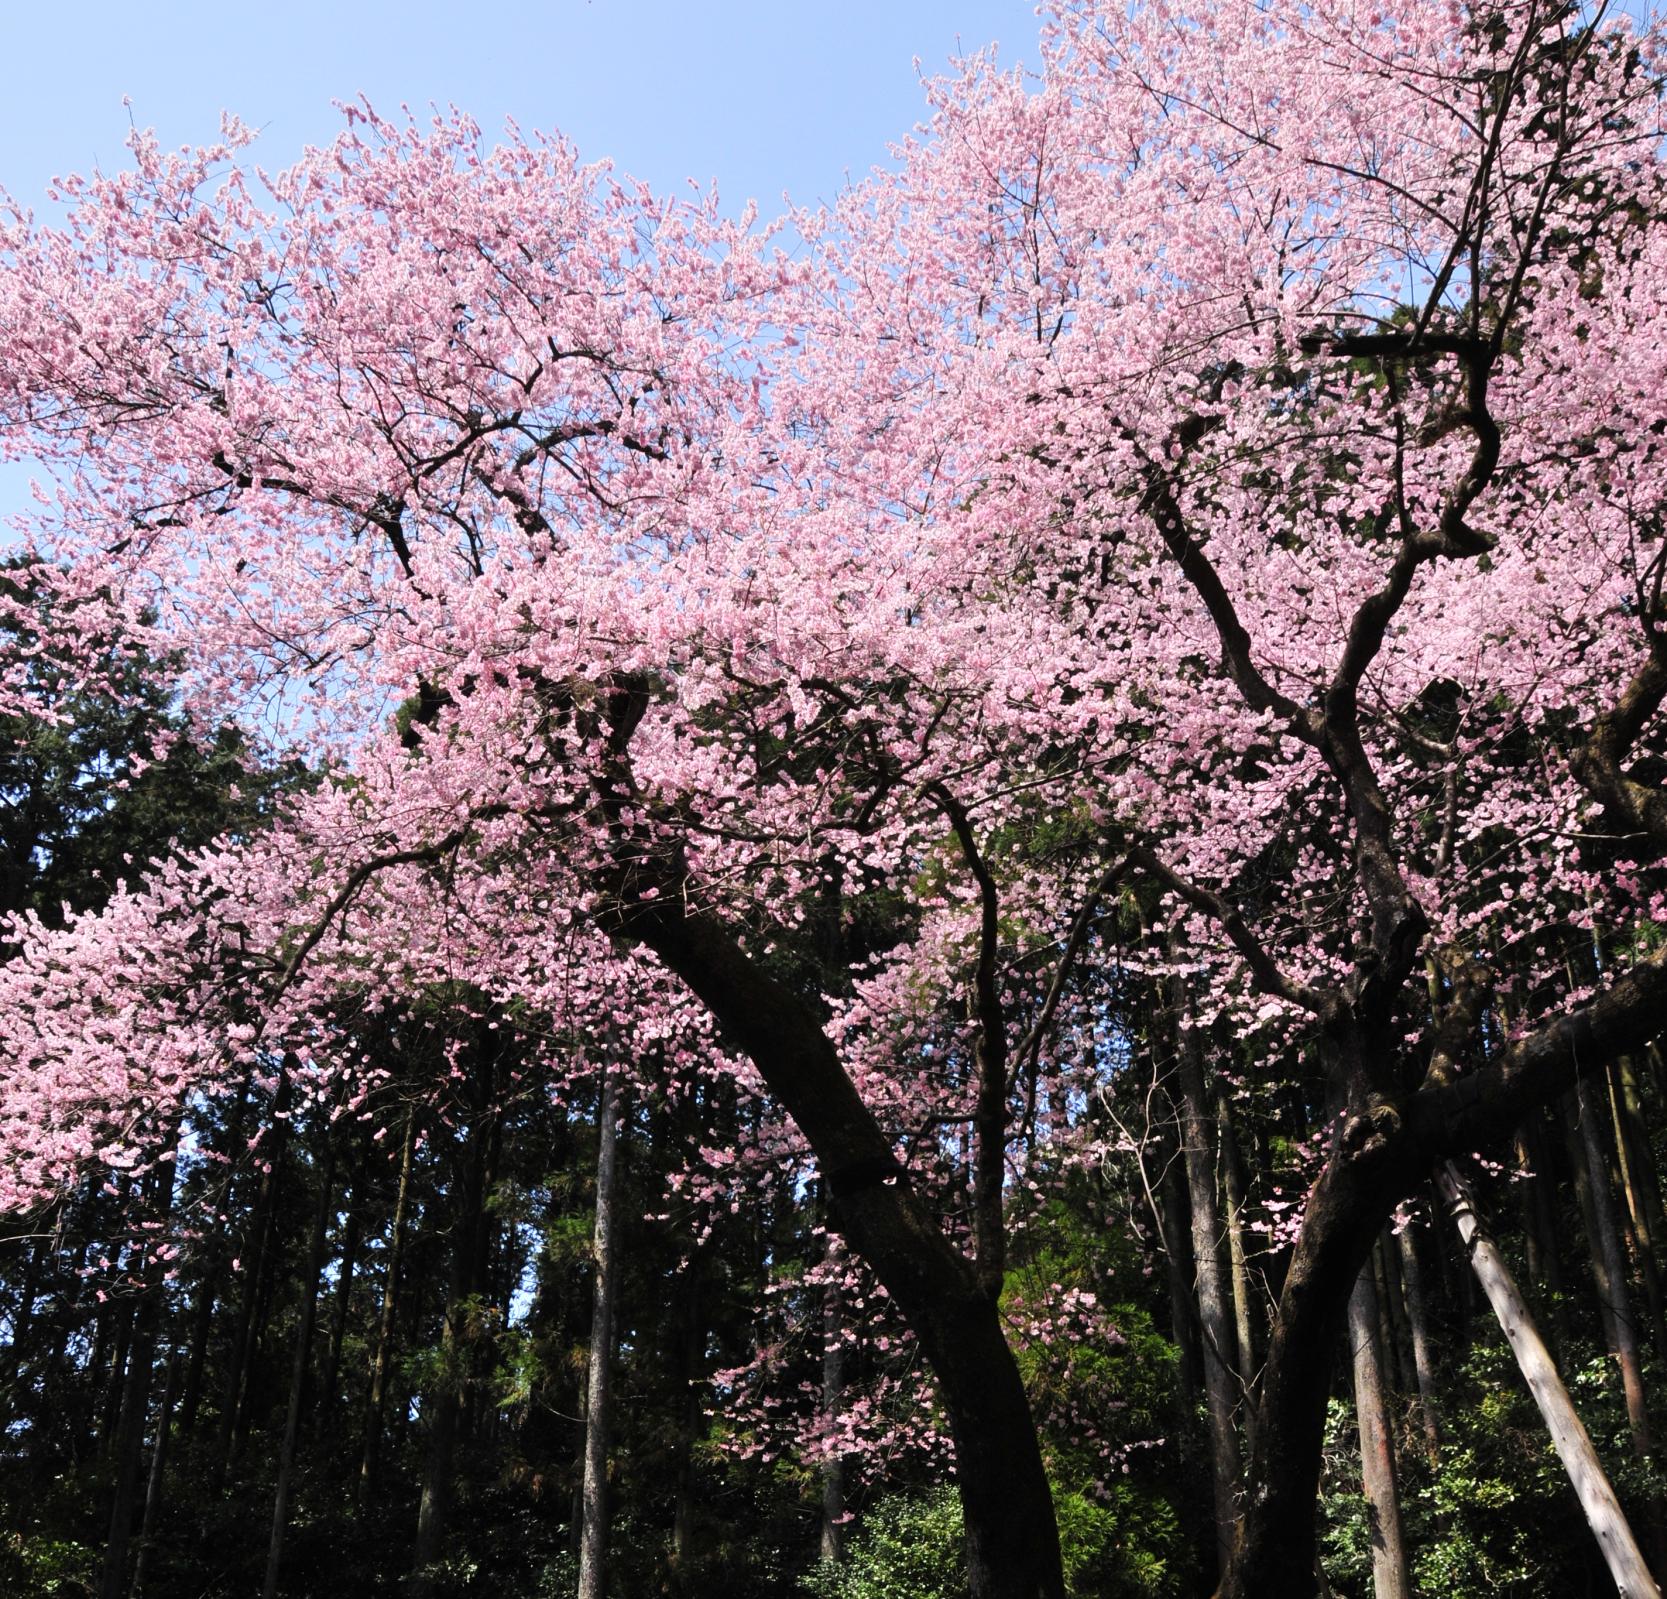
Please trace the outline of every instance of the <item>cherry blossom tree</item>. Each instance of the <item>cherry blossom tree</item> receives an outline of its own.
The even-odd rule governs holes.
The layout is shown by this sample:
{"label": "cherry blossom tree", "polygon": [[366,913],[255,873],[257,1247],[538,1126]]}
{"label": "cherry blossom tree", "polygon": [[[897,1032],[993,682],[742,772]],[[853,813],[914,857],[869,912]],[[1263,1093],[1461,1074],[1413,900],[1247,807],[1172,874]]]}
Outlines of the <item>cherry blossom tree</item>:
{"label": "cherry blossom tree", "polygon": [[[1062,1586],[1047,1480],[1001,1315],[1012,1146],[1069,1031],[1093,1024],[1073,983],[1121,899],[1140,902],[1201,1020],[1299,1044],[1324,1059],[1337,1120],[1303,1215],[1260,1388],[1244,1520],[1223,1593],[1299,1592],[1314,1573],[1313,1508],[1331,1353],[1372,1238],[1434,1164],[1483,1145],[1592,1067],[1658,1031],[1667,993],[1663,844],[1662,226],[1659,42],[1601,14],[1535,0],[1393,11],[1326,3],[1083,4],[1050,7],[1035,80],[978,57],[931,91],[932,121],[834,210],[772,229],[620,182],[555,139],[487,144],[460,114],[417,127],[353,105],[342,137],[279,175],[252,166],[235,122],[217,149],[170,154],[136,134],[130,172],[63,182],[63,228],[13,214],[0,240],[0,437],[52,469],[29,537],[71,660],[114,627],[149,649],[186,651],[188,704],[314,754],[328,776],[262,836],[155,864],[97,915],[11,929],[22,950],[0,973],[7,1203],[36,1203],[81,1163],[140,1164],[185,1097],[280,1051],[327,1057],[332,995],[389,996],[460,976],[563,1034],[604,1005],[625,1036],[666,1038],[671,1067],[717,1058],[755,1078],[813,1155],[844,1238],[883,1284],[935,1375],[955,1451],[975,1595],[1058,1595]],[[950,1126],[971,1139],[970,1224],[958,1234],[909,1163]],[[893,898],[886,945],[857,937],[851,906]],[[948,1039],[917,1016],[926,993],[964,996]]]}

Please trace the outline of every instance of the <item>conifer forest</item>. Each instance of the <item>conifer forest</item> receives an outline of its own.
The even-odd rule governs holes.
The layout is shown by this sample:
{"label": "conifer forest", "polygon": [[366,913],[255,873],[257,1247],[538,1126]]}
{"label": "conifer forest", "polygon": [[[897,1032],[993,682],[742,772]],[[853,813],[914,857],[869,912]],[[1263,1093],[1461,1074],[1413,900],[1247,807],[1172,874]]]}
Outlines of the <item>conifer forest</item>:
{"label": "conifer forest", "polygon": [[1015,67],[984,51],[921,83],[920,124],[825,206],[738,210],[708,187],[661,194],[551,133],[343,101],[333,143],[293,148],[226,115],[216,145],[171,147],[136,123],[117,162],[0,205],[0,453],[36,483],[0,544],[0,1595],[60,1599],[1454,1599],[1660,1596],[1667,1557],[1667,22],[1591,0],[1048,0]]}

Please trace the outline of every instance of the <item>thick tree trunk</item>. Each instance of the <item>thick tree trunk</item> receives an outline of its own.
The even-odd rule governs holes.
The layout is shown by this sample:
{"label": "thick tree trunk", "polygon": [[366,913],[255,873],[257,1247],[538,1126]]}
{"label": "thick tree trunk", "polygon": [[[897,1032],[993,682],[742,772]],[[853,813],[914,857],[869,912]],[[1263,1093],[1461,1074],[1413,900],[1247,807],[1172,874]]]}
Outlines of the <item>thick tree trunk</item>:
{"label": "thick tree trunk", "polygon": [[597,1184],[593,1248],[594,1273],[592,1317],[586,1391],[578,1599],[605,1599],[608,1528],[607,1464],[611,1419],[610,1382],[616,1311],[616,1220],[618,1072],[604,1067],[599,1089]]}
{"label": "thick tree trunk", "polygon": [[405,1242],[416,1127],[415,1111],[408,1108],[402,1140],[399,1173],[375,1352],[373,1359],[357,1495],[361,1511],[374,1494],[377,1484],[385,1411],[387,1379],[391,1367],[402,1261]]}
{"label": "thick tree trunk", "polygon": [[1402,1529],[1379,1334],[1380,1310],[1373,1262],[1369,1259],[1359,1274],[1349,1300],[1348,1323],[1363,1481],[1369,1511],[1375,1599],[1411,1599],[1410,1578]]}
{"label": "thick tree trunk", "polygon": [[286,1410],[285,1427],[279,1455],[262,1599],[275,1599],[288,1523],[288,1508],[293,1483],[302,1412],[306,1393],[308,1366],[316,1317],[320,1276],[324,1268],[329,1219],[333,1208],[335,1163],[335,1142],[328,1124],[323,1131],[324,1152],[319,1193],[304,1271],[299,1321]]}
{"label": "thick tree trunk", "polygon": [[1394,1117],[1381,1108],[1346,1118],[1325,1165],[1308,1198],[1303,1222],[1285,1278],[1261,1384],[1246,1490],[1244,1525],[1231,1565],[1219,1591],[1221,1599],[1297,1599],[1322,1590],[1316,1562],[1315,1518],[1326,1407],[1330,1396],[1334,1351],[1345,1330],[1350,1297],[1377,1235],[1413,1178]]}
{"label": "thick tree trunk", "polygon": [[695,909],[675,881],[654,881],[652,896],[639,896],[627,866],[618,902],[603,924],[609,931],[645,944],[703,1000],[733,1044],[753,1059],[766,1085],[805,1135],[824,1173],[839,1228],[855,1252],[872,1266],[913,1331],[936,1378],[954,1446],[964,1516],[970,1599],[1062,1599],[1064,1586],[1051,1495],[1027,1398],[1001,1323],[997,1299],[947,1238],[899,1166],[891,1143],[864,1103],[814,1014],[801,999],[752,962],[723,921]]}
{"label": "thick tree trunk", "polygon": [[1550,1355],[1537,1332],[1529,1310],[1497,1249],[1480,1225],[1466,1188],[1450,1163],[1439,1170],[1437,1181],[1474,1271],[1515,1354],[1522,1374],[1538,1407],[1617,1588],[1619,1599],[1659,1599],[1659,1592],[1589,1438]]}
{"label": "thick tree trunk", "polygon": [[1193,1021],[1190,995],[1185,978],[1177,978],[1178,1014],[1178,1070],[1181,1092],[1182,1134],[1191,1223],[1191,1237],[1210,1435],[1217,1571],[1224,1574],[1236,1542],[1239,1517],[1240,1479],[1239,1445],[1233,1419],[1238,1387],[1231,1354],[1235,1343],[1221,1262],[1221,1228],[1216,1200],[1213,1141],[1210,1133],[1201,1039]]}

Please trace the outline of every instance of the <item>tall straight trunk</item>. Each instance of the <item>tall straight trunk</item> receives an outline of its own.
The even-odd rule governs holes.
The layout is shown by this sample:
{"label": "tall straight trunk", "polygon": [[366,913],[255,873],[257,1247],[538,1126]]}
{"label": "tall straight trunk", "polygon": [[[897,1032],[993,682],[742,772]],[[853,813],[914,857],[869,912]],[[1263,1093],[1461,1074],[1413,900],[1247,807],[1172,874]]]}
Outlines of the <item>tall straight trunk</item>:
{"label": "tall straight trunk", "polygon": [[[1158,1220],[1169,1296],[1173,1339],[1179,1352],[1178,1375],[1178,1397],[1187,1431],[1191,1430],[1203,1376],[1198,1312],[1194,1296],[1195,1267],[1192,1245],[1193,1234],[1187,1185],[1180,1160],[1173,1159],[1165,1139],[1162,1173],[1155,1197],[1159,1208]],[[1161,1102],[1170,1110],[1179,1136],[1180,1114],[1165,1092]]]}
{"label": "tall straight trunk", "polygon": [[[1216,1087],[1217,1132],[1229,1257],[1239,1375],[1246,1389],[1253,1383],[1257,1367],[1250,1281],[1244,1237],[1245,1192],[1242,1160],[1232,1116],[1230,1100],[1224,1085],[1218,1080]],[[1253,1412],[1246,1407],[1247,1422]]]}
{"label": "tall straight trunk", "polygon": [[326,1119],[319,1199],[314,1216],[302,1286],[301,1310],[291,1371],[284,1432],[279,1455],[262,1599],[274,1599],[281,1568],[310,1355],[317,1308],[320,1275],[324,1268],[329,1219],[334,1195],[335,1141]]}
{"label": "tall straight trunk", "polygon": [[216,1441],[214,1491],[219,1492],[236,1452],[249,1372],[260,1336],[262,1302],[270,1272],[270,1259],[275,1247],[274,1233],[280,1173],[289,1134],[290,1073],[286,1062],[273,1103],[273,1128],[256,1193],[251,1220],[255,1248],[244,1275],[244,1287],[232,1344]]}
{"label": "tall straight trunk", "polygon": [[361,1197],[369,1152],[368,1138],[363,1138],[343,1195],[342,1205],[346,1215],[326,1357],[318,1388],[316,1403],[320,1416],[328,1416],[336,1406],[342,1354],[349,1314],[363,1224]]}
{"label": "tall straight trunk", "polygon": [[1349,1300],[1348,1324],[1363,1480],[1368,1507],[1375,1599],[1411,1599],[1411,1585],[1401,1521],[1379,1331],[1380,1310],[1374,1265],[1370,1258],[1361,1270]]}
{"label": "tall straight trunk", "polygon": [[435,1391],[424,1396],[424,1409],[430,1416],[427,1455],[420,1498],[410,1592],[417,1599],[425,1599],[435,1591],[434,1570],[442,1554],[455,1491],[454,1460],[462,1408],[462,1385],[466,1380],[466,1303],[478,1284],[491,1138],[487,1124],[492,1094],[489,1063],[481,1062],[464,1148],[459,1152],[450,1272],[441,1338],[440,1379]]}
{"label": "tall straight trunk", "polygon": [[1528,1307],[1502,1257],[1479,1222],[1468,1191],[1456,1168],[1449,1163],[1438,1170],[1437,1182],[1473,1270],[1518,1361],[1519,1367],[1543,1418],[1621,1599],[1659,1599],[1659,1592],[1588,1435],[1554,1363],[1536,1329]]}
{"label": "tall straight trunk", "polygon": [[1525,1120],[1517,1135],[1519,1158],[1534,1173],[1527,1183],[1525,1233],[1529,1241],[1529,1261],[1534,1285],[1543,1289],[1542,1308],[1549,1307],[1547,1315],[1553,1351],[1563,1360],[1570,1342],[1566,1296],[1559,1245],[1559,1233],[1552,1203],[1553,1183],[1543,1115],[1536,1111]]}
{"label": "tall straight trunk", "polygon": [[[164,1260],[153,1251],[142,1248],[135,1261],[143,1286],[132,1320],[132,1332],[115,1443],[115,1482],[99,1599],[121,1599],[127,1584],[127,1567],[134,1512],[138,1502],[145,1432],[155,1356],[163,1308]],[[175,1162],[170,1159],[157,1164],[144,1186],[147,1213],[160,1223],[151,1242],[161,1243],[171,1214],[175,1181]],[[177,1125],[167,1147],[177,1144]]]}
{"label": "tall straight trunk", "polygon": [[164,1392],[156,1422],[142,1515],[140,1537],[131,1590],[131,1599],[141,1599],[154,1544],[156,1528],[162,1502],[169,1439],[175,1402],[180,1390],[183,1363],[180,1349],[176,1345],[167,1363]]}
{"label": "tall straight trunk", "polygon": [[1655,1238],[1641,1170],[1643,1159],[1642,1140],[1634,1138],[1631,1119],[1623,1099],[1620,1061],[1610,1063],[1606,1085],[1617,1163],[1617,1173],[1648,1312],[1650,1338],[1659,1357],[1667,1361],[1667,1315],[1664,1311],[1662,1282],[1655,1251]]}
{"label": "tall straight trunk", "polygon": [[704,1245],[692,1247],[685,1270],[680,1275],[679,1364],[683,1397],[677,1444],[672,1540],[673,1559],[681,1565],[691,1560],[694,1548],[695,1500],[694,1454],[704,1415],[698,1387],[704,1368],[706,1326],[701,1298],[705,1264]]}
{"label": "tall straight trunk", "polygon": [[1423,1270],[1413,1226],[1409,1222],[1395,1233],[1401,1283],[1410,1331],[1422,1429],[1427,1454],[1433,1466],[1439,1462],[1440,1440],[1439,1406],[1433,1350],[1429,1327],[1429,1311],[1424,1287]]}
{"label": "tall straight trunk", "polygon": [[1193,1022],[1190,989],[1184,976],[1174,979],[1178,1001],[1178,1073],[1181,1092],[1181,1128],[1191,1224],[1191,1238],[1210,1438],[1217,1572],[1225,1572],[1236,1540],[1239,1517],[1240,1471],[1239,1447],[1233,1416],[1238,1391],[1232,1356],[1234,1338],[1221,1262],[1221,1228],[1216,1199],[1213,1140],[1210,1131],[1201,1036]]}
{"label": "tall straight trunk", "polygon": [[142,1464],[144,1433],[151,1385],[160,1308],[157,1295],[147,1290],[135,1318],[114,1448],[116,1480],[100,1588],[100,1599],[122,1599],[127,1583],[127,1561]]}
{"label": "tall straight trunk", "polygon": [[402,1138],[400,1164],[375,1353],[373,1357],[357,1495],[358,1505],[362,1510],[373,1495],[377,1484],[385,1411],[387,1379],[391,1367],[401,1269],[404,1250],[416,1128],[415,1110],[408,1109]]}
{"label": "tall straight trunk", "polygon": [[1627,1285],[1621,1245],[1601,1135],[1607,1116],[1600,1117],[1598,1098],[1588,1077],[1581,1077],[1574,1099],[1577,1120],[1575,1162],[1587,1212],[1592,1248],[1592,1267],[1610,1348],[1620,1368],[1634,1450],[1642,1460],[1651,1453],[1650,1427],[1645,1403],[1636,1324]]}
{"label": "tall straight trunk", "polygon": [[604,1066],[599,1088],[597,1181],[593,1248],[594,1270],[593,1305],[586,1391],[578,1599],[604,1599],[608,1528],[607,1463],[611,1419],[610,1382],[617,1294],[615,1259],[616,1221],[618,1073]]}
{"label": "tall straight trunk", "polygon": [[[822,1320],[823,1357],[821,1407],[830,1438],[834,1435],[843,1406],[845,1371],[844,1321],[842,1288],[839,1278],[844,1266],[844,1255],[836,1234],[828,1233],[826,1258],[829,1275],[823,1291]],[[844,1461],[842,1455],[830,1449],[822,1463],[820,1554],[823,1560],[837,1561],[843,1557],[845,1502]]]}

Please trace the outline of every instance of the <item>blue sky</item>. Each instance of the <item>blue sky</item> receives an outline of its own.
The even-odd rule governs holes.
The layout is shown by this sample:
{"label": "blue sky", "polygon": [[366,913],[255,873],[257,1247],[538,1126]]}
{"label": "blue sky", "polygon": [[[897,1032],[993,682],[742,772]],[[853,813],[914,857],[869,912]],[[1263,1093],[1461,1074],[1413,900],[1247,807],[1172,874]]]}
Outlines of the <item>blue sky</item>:
{"label": "blue sky", "polygon": [[[0,53],[9,68],[0,101],[0,189],[45,217],[44,191],[54,174],[122,166],[129,115],[171,145],[214,141],[223,108],[262,132],[251,159],[270,168],[284,168],[309,144],[326,143],[343,125],[332,103],[365,94],[383,113],[455,102],[492,135],[512,116],[527,130],[566,132],[586,159],[608,158],[661,191],[716,180],[728,211],[756,196],[766,216],[777,210],[784,189],[798,204],[833,198],[849,173],[861,175],[924,115],[919,73],[942,71],[951,55],[1000,41],[1003,61],[1034,60],[1038,23],[1031,0],[691,0],[524,0],[515,8],[439,0],[284,0],[281,5],[204,4],[201,0],[90,0],[65,7],[0,0]],[[0,522],[28,506],[28,468],[0,462]]]}
{"label": "blue sky", "polygon": [[918,121],[923,103],[912,57],[938,70],[960,42],[969,50],[1000,39],[1005,59],[1033,58],[1037,24],[1030,0],[705,0],[527,0],[515,7],[391,0],[286,0],[279,6],[95,0],[61,7],[13,2],[0,7],[0,52],[8,63],[6,94],[0,97],[0,188],[35,206],[53,173],[121,164],[129,94],[136,122],[155,127],[166,144],[211,141],[223,107],[264,131],[254,159],[282,167],[306,144],[326,141],[340,125],[330,102],[366,93],[382,111],[454,101],[493,133],[510,114],[526,127],[567,132],[587,159],[605,156],[659,188],[716,178],[729,208],[754,195],[768,214],[786,187],[800,203],[833,196],[846,174],[885,160],[886,143]]}

